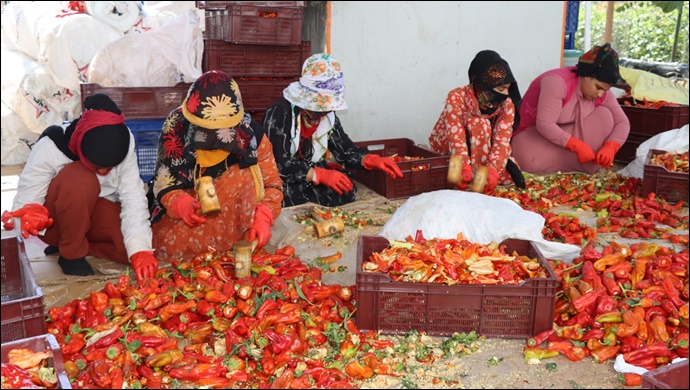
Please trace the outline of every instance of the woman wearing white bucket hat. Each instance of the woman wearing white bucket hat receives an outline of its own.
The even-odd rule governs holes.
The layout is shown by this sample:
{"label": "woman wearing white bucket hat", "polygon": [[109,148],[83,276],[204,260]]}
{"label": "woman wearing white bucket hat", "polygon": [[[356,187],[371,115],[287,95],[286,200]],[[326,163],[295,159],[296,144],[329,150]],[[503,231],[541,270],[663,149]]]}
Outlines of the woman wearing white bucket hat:
{"label": "woman wearing white bucket hat", "polygon": [[[283,183],[283,207],[311,202],[330,207],[344,204],[354,201],[356,189],[349,174],[341,165],[347,168],[379,169],[394,178],[402,177],[402,173],[397,165],[391,158],[370,154],[367,148],[357,147],[345,132],[335,111],[347,109],[344,93],[343,73],[339,62],[327,53],[313,54],[304,63],[300,80],[292,83],[283,91],[283,97],[276,100],[267,110],[263,120],[263,126],[273,146],[274,155]],[[338,164],[328,163],[326,157],[329,152]]]}

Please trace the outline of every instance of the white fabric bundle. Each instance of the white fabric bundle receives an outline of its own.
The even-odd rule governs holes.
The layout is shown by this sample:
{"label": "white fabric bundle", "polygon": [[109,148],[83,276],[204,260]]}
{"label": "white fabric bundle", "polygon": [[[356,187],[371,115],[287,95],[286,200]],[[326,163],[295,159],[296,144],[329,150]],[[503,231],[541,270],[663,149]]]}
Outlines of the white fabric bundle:
{"label": "white fabric bundle", "polygon": [[414,237],[417,230],[421,230],[425,238],[438,238],[447,239],[456,238],[461,231],[468,240],[481,244],[498,243],[509,238],[533,241],[546,258],[562,260],[568,262],[579,256],[580,247],[573,245],[548,241],[543,238],[542,231],[545,220],[541,215],[523,209],[513,201],[470,192],[451,190],[439,190],[410,197],[394,214],[381,230],[380,235],[390,240],[403,240],[408,236]]}
{"label": "white fabric bundle", "polygon": [[84,1],[84,8],[86,13],[103,22],[109,25],[122,34],[131,29],[140,19],[141,7],[143,2],[127,1]]}
{"label": "white fabric bundle", "polygon": [[20,117],[9,107],[3,101],[1,104],[1,120],[2,124],[1,133],[1,141],[0,152],[2,165],[11,165],[22,164],[26,162],[33,146],[38,139],[39,135],[30,131],[24,124]]}
{"label": "white fabric bundle", "polygon": [[92,58],[88,81],[106,87],[173,86],[180,82],[192,82],[201,75],[201,64],[203,53],[203,39],[198,17],[192,9],[174,18],[158,29],[136,34],[127,35],[121,39],[105,46]]}

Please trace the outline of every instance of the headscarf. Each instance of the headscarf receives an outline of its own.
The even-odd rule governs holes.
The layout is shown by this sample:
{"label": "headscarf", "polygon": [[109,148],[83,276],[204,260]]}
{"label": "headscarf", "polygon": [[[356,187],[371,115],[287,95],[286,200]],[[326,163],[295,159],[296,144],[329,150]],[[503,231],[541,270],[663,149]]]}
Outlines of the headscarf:
{"label": "headscarf", "polygon": [[258,147],[258,141],[248,121],[243,121],[244,113],[241,94],[237,82],[223,71],[213,70],[203,74],[192,83],[182,106],[182,112],[185,118],[191,123],[189,127],[197,152],[212,151],[222,150],[234,155],[233,158],[238,160],[242,168],[257,164],[256,151]]}
{"label": "headscarf", "polygon": [[[478,53],[471,63],[468,72],[470,83],[472,83],[475,94],[479,102],[480,110],[483,114],[492,114],[509,95],[516,106],[516,121],[518,120],[517,115],[520,99],[520,94],[514,77],[508,64],[497,52],[490,50],[483,50]],[[504,95],[493,90],[494,88],[505,84],[510,84],[508,96]]]}
{"label": "headscarf", "polygon": [[619,70],[619,61],[617,52],[611,48],[610,42],[600,46],[595,46],[587,52],[580,56],[577,66],[576,74],[582,77],[592,77],[600,81],[608,84],[612,86],[623,83]]}
{"label": "headscarf", "polygon": [[325,53],[311,55],[304,63],[301,76],[299,80],[290,84],[283,92],[284,98],[293,104],[303,109],[311,111],[320,112],[343,110],[348,108],[344,98],[344,87],[343,74],[340,63],[329,54]]}
{"label": "headscarf", "polygon": [[85,110],[77,121],[74,131],[69,140],[68,147],[88,169],[100,175],[106,175],[109,171],[100,174],[93,165],[104,168],[111,168],[116,166],[124,160],[129,150],[130,138],[130,133],[125,123],[125,119],[117,105],[106,95],[98,94],[87,97],[84,104]]}

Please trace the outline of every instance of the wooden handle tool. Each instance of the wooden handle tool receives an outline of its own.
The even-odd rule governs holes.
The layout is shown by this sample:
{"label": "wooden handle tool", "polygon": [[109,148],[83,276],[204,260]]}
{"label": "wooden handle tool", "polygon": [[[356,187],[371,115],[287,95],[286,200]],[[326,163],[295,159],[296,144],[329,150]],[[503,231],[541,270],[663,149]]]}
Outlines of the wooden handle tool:
{"label": "wooden handle tool", "polygon": [[254,250],[258,244],[258,240],[256,239],[250,242],[243,239],[236,243],[234,247],[235,267],[235,277],[240,278],[252,276],[251,275],[252,255]]}
{"label": "wooden handle tool", "polygon": [[475,173],[475,177],[470,187],[470,191],[479,193],[483,193],[487,181],[489,170],[488,166],[480,165]]}
{"label": "wooden handle tool", "polygon": [[458,155],[452,155],[450,158],[448,170],[447,175],[447,181],[452,184],[458,184],[462,179],[462,157]]}
{"label": "wooden handle tool", "polygon": [[344,222],[341,217],[332,216],[330,219],[324,219],[319,213],[316,207],[312,209],[311,216],[317,221],[314,225],[314,228],[318,238],[320,238],[340,232],[344,230]]}

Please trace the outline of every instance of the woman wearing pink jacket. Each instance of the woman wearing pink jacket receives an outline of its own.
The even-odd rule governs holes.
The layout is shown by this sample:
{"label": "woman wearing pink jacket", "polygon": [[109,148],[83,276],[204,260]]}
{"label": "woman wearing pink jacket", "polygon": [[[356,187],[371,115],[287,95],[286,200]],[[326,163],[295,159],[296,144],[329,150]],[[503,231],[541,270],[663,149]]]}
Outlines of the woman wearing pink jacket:
{"label": "woman wearing pink jacket", "polygon": [[523,171],[536,174],[548,174],[558,172],[578,172],[593,173],[602,168],[608,168],[612,165],[615,154],[627,138],[630,130],[629,121],[613,94],[608,89],[621,82],[617,54],[608,43],[602,46],[596,46],[581,56],[576,67],[553,69],[542,74],[533,81],[524,96],[520,110],[521,122],[512,139],[512,154]]}

